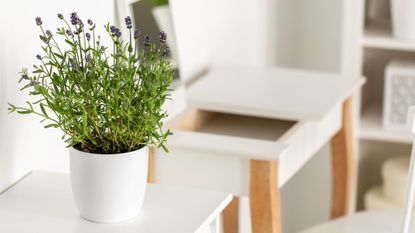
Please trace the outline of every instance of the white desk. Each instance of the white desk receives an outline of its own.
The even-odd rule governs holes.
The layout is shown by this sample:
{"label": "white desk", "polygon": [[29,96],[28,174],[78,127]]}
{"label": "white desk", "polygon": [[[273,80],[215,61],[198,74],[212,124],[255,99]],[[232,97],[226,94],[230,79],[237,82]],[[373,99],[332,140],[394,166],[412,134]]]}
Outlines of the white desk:
{"label": "white desk", "polygon": [[34,172],[0,196],[0,233],[141,233],[193,233],[218,232],[218,217],[224,208],[228,205],[232,198],[230,194],[167,186],[149,184],[143,207],[138,217],[130,221],[114,224],[101,224],[89,222],[80,218],[72,197],[69,176],[61,174]]}
{"label": "white desk", "polygon": [[[183,185],[200,188],[230,192],[237,196],[249,196],[253,231],[257,233],[281,232],[280,216],[279,188],[283,186],[311,159],[322,146],[330,142],[332,146],[332,216],[337,217],[347,213],[351,196],[353,173],[353,143],[350,111],[351,107],[351,96],[364,84],[364,79],[352,79],[329,73],[267,67],[217,67],[210,70],[203,76],[188,87],[186,94],[189,110],[169,123],[175,134],[168,139],[168,147],[173,156],[156,156],[150,170],[155,182]],[[232,219],[237,213],[237,208],[233,208]],[[225,227],[229,225],[225,213]]]}

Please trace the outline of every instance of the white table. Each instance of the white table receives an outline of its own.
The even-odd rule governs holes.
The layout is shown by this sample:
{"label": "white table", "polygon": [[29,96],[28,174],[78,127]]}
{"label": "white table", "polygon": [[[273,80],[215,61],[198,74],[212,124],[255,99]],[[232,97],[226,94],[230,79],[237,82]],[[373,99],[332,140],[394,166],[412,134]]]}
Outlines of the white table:
{"label": "white table", "polygon": [[224,193],[174,187],[162,185],[149,185],[141,212],[136,219],[122,223],[112,224],[101,224],[89,222],[79,217],[71,192],[69,176],[64,174],[60,174],[40,172],[33,172],[13,187],[0,196],[0,233],[7,233],[193,233],[218,232],[219,226],[218,217],[222,211],[232,200],[232,195]]}
{"label": "white table", "polygon": [[[352,188],[354,157],[351,111],[351,96],[364,84],[364,79],[350,79],[331,73],[266,67],[227,66],[225,67],[214,67],[187,88],[186,98],[189,106],[188,110],[169,123],[169,127],[174,130],[174,135],[168,139],[168,147],[173,156],[156,156],[150,167],[151,176],[155,182],[189,186],[206,189],[230,192],[237,196],[248,196],[250,200],[251,222],[255,233],[271,233],[281,232],[279,188],[283,187],[316,153],[324,144],[331,143],[332,155],[332,218],[346,214],[349,210]],[[237,226],[236,216],[238,212],[237,207],[224,213],[224,227],[234,225],[228,232],[236,232]],[[237,206],[237,198],[230,206]]]}

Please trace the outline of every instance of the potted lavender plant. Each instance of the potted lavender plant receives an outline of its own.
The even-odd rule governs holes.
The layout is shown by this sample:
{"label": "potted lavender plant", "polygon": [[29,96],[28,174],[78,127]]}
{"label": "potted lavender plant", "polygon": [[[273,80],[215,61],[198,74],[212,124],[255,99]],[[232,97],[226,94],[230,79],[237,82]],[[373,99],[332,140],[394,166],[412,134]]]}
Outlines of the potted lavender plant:
{"label": "potted lavender plant", "polygon": [[[27,69],[22,69],[20,81],[23,85],[22,90],[28,90],[34,101],[27,101],[24,107],[9,104],[9,111],[24,114],[33,114],[40,117],[45,124],[45,128],[59,128],[63,133],[62,139],[66,142],[69,149],[71,181],[75,200],[82,217],[95,222],[117,222],[133,218],[138,213],[143,201],[147,179],[148,146],[153,145],[166,150],[166,140],[171,133],[162,129],[163,125],[162,120],[168,115],[161,108],[168,95],[168,88],[173,78],[173,71],[167,58],[166,33],[160,32],[159,41],[153,42],[149,36],[142,37],[139,29],[133,30],[131,18],[127,17],[125,21],[129,34],[126,43],[121,38],[121,32],[117,27],[107,24],[105,28],[113,44],[107,47],[101,43],[101,37],[96,34],[96,24],[90,19],[85,25],[76,13],[72,13],[67,21],[62,14],[57,14],[64,26],[57,29],[56,34],[44,29],[41,18],[36,18],[36,24],[40,27],[43,54],[36,56],[39,63],[33,66],[33,72],[29,73]],[[143,50],[139,50],[137,46],[144,46]]]}

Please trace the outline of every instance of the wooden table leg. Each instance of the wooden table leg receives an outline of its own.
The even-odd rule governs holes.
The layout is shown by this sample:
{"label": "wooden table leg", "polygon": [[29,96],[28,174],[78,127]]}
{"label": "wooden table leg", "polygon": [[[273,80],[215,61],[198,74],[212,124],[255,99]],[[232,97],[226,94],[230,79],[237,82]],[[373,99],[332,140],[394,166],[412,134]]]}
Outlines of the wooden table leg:
{"label": "wooden table leg", "polygon": [[154,183],[154,166],[155,166],[154,162],[155,152],[155,148],[153,147],[149,147],[148,156],[148,175],[147,182],[150,183]]}
{"label": "wooden table leg", "polygon": [[332,168],[332,197],[331,218],[333,219],[348,214],[351,197],[352,193],[353,171],[354,162],[352,130],[351,115],[351,104],[352,100],[351,97],[343,103],[342,116],[342,126],[340,130],[331,140]]}
{"label": "wooden table leg", "polygon": [[224,233],[238,233],[239,229],[238,228],[239,218],[238,220],[239,214],[238,215],[239,209],[239,199],[238,197],[234,197],[232,201],[226,208],[223,212],[223,223]]}
{"label": "wooden table leg", "polygon": [[252,233],[281,233],[281,216],[280,193],[278,185],[278,161],[267,161],[251,160],[250,167],[250,205],[251,211]]}

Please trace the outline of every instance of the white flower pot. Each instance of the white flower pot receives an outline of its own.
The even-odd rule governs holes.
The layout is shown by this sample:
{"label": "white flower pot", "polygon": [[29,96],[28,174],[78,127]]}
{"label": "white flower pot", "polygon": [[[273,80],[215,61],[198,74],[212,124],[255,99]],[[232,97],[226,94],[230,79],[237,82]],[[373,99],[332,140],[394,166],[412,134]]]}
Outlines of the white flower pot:
{"label": "white flower pot", "polygon": [[393,33],[394,37],[405,40],[415,40],[415,0],[391,0],[392,16],[392,21]]}
{"label": "white flower pot", "polygon": [[93,222],[110,223],[119,222],[131,219],[137,216],[142,205],[146,189],[147,182],[148,160],[148,149],[145,147],[136,151],[118,154],[95,154],[83,152],[73,148],[69,148],[70,160],[70,174],[73,194],[78,208],[82,217]]}

